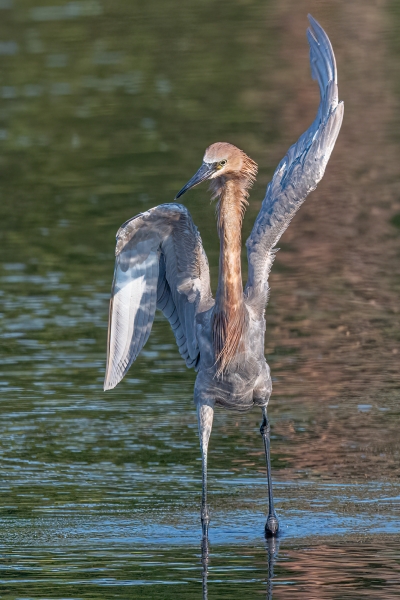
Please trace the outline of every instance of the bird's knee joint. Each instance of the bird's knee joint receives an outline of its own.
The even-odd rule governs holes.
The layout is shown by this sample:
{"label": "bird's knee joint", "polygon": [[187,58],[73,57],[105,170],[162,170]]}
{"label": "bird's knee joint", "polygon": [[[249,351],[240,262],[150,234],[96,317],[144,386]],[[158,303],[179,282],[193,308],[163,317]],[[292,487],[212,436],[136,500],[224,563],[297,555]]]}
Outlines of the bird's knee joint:
{"label": "bird's knee joint", "polygon": [[210,521],[210,517],[207,509],[201,511],[201,521],[203,525],[208,525]]}
{"label": "bird's knee joint", "polygon": [[268,436],[270,433],[270,425],[268,421],[266,420],[264,421],[263,421],[260,427],[260,432],[263,437],[266,436]]}

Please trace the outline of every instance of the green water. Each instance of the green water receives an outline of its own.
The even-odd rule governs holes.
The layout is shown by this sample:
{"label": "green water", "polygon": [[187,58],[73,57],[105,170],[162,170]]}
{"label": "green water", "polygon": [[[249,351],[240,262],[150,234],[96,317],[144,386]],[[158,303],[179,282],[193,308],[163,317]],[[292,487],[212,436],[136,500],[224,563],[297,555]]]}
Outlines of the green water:
{"label": "green water", "polygon": [[[291,599],[396,598],[400,593],[400,476],[399,459],[400,260],[398,219],[400,214],[398,45],[400,22],[396,5],[383,3],[251,0],[188,2],[79,1],[54,3],[0,0],[0,353],[0,597],[9,599],[154,598],[258,598]],[[272,294],[267,314],[266,354],[273,374],[274,390],[270,405],[273,475],[282,536],[274,547],[262,537],[267,507],[263,449],[258,429],[261,415],[217,412],[211,443],[209,465],[211,521],[209,562],[201,562],[199,510],[201,467],[192,397],[194,373],[185,369],[168,324],[158,315],[148,344],[122,383],[114,391],[103,393],[109,291],[113,272],[115,233],[121,223],[143,210],[170,200],[199,167],[205,147],[216,140],[235,142],[260,164],[244,226],[244,238],[249,233],[270,176],[289,146],[311,121],[318,103],[316,84],[310,80],[305,32],[307,11],[319,19],[331,37],[337,55],[340,93],[347,107],[342,132],[325,177],[284,236],[271,277]],[[204,186],[183,198],[202,234],[216,289],[218,250],[214,213]]]}

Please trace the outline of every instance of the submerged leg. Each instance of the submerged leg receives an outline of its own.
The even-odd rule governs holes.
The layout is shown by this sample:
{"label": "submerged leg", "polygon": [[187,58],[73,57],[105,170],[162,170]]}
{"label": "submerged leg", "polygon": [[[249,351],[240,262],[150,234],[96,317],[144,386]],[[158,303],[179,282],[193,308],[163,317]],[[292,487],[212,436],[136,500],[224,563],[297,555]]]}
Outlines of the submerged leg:
{"label": "submerged leg", "polygon": [[265,527],[265,532],[267,536],[276,536],[279,528],[279,523],[274,508],[271,474],[270,453],[270,427],[267,416],[267,408],[263,406],[263,420],[261,424],[260,431],[263,438],[267,469],[268,490],[269,504],[269,511],[267,521]]}
{"label": "submerged leg", "polygon": [[199,430],[200,446],[202,458],[202,495],[201,518],[203,538],[208,538],[208,530],[210,518],[209,515],[207,501],[207,459],[208,445],[212,427],[214,410],[212,406],[205,404],[198,404],[197,408],[198,424]]}
{"label": "submerged leg", "polygon": [[208,573],[209,555],[208,538],[203,538],[202,541],[201,551],[202,551],[201,559],[202,565],[202,600],[208,600]]}

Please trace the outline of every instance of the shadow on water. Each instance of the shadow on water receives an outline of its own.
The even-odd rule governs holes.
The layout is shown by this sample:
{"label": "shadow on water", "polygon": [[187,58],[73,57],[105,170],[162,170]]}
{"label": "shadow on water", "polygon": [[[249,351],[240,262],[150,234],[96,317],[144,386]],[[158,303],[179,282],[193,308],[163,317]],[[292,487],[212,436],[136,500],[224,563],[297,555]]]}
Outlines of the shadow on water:
{"label": "shadow on water", "polygon": [[[58,3],[0,0],[0,236],[2,251],[0,270],[0,461],[0,594],[2,598],[202,598],[247,598],[299,599],[398,598],[400,593],[400,468],[399,427],[400,290],[399,77],[400,12],[395,2],[325,0],[172,2],[84,1]],[[323,182],[307,201],[284,236],[271,275],[271,297],[267,313],[266,355],[273,375],[274,392],[270,403],[272,466],[282,538],[267,543],[263,536],[266,507],[264,458],[257,411],[244,415],[217,413],[210,447],[209,474],[211,521],[209,554],[201,554],[199,510],[201,469],[196,420],[192,402],[194,374],[184,369],[167,322],[158,316],[146,348],[119,387],[103,395],[108,300],[114,262],[114,233],[129,216],[171,199],[197,167],[206,146],[219,139],[236,143],[261,165],[244,224],[244,239],[249,233],[270,176],[287,149],[313,120],[319,93],[310,78],[306,37],[307,11],[320,20],[332,39],[338,63],[340,96],[345,102],[345,121]],[[218,264],[218,244],[213,213],[205,189],[197,188],[186,201],[205,243],[215,288]]]}

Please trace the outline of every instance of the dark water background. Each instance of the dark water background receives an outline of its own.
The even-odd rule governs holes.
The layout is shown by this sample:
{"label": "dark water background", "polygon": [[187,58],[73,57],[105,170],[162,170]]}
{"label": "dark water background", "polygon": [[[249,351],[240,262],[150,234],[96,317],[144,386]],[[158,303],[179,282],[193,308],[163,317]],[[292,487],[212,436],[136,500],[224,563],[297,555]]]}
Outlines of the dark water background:
{"label": "dark water background", "polygon": [[[0,597],[10,599],[146,598],[153,599],[202,598],[199,510],[201,467],[192,397],[194,375],[183,366],[167,323],[158,317],[146,347],[124,381],[112,392],[103,394],[108,299],[113,270],[114,235],[121,222],[145,209],[170,200],[199,166],[205,147],[215,141],[229,141],[243,148],[261,167],[245,222],[244,238],[249,233],[271,174],[286,151],[312,120],[318,104],[317,86],[310,79],[305,31],[307,11],[319,19],[331,37],[338,63],[340,97],[346,102],[343,128],[323,181],[304,205],[283,238],[271,277],[272,293],[267,315],[266,353],[275,382],[269,412],[272,423],[272,455],[276,502],[283,534],[277,545],[268,547],[262,535],[266,511],[266,486],[258,410],[245,415],[217,412],[211,441],[209,475],[211,519],[208,599],[255,598],[293,599],[398,598],[400,594],[400,304],[400,11],[398,2],[363,0],[237,0],[175,1],[81,0],[62,2],[0,0],[0,314],[0,460]],[[201,232],[216,288],[218,247],[214,216],[204,186],[184,198]]]}

